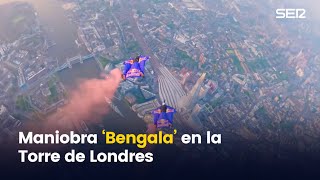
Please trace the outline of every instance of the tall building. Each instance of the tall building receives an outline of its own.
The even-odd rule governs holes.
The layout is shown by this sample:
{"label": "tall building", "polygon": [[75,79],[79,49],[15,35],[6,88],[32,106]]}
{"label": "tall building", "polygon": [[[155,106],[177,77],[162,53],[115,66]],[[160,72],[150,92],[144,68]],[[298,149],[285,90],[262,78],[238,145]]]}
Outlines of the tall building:
{"label": "tall building", "polygon": [[210,88],[210,87],[207,83],[205,86],[201,88],[199,95],[199,98],[202,98],[206,96]]}
{"label": "tall building", "polygon": [[201,110],[201,106],[198,104],[196,104],[193,109],[191,115],[194,116],[198,116],[198,114],[199,114]]}
{"label": "tall building", "polygon": [[199,117],[199,113],[200,113],[202,108],[201,105],[197,104],[193,107],[189,121],[192,122],[190,123],[194,125],[192,126],[197,128],[195,129],[199,129],[200,128],[201,130],[202,124]]}
{"label": "tall building", "polygon": [[184,85],[185,85],[185,84],[187,80],[190,75],[189,71],[188,73],[187,71],[182,77],[181,84]]}
{"label": "tall building", "polygon": [[3,105],[1,105],[0,108],[0,120],[3,120],[8,119],[9,115],[9,114],[6,107]]}
{"label": "tall building", "polygon": [[165,66],[161,65],[160,64],[159,69],[160,72],[158,77],[159,87],[159,93],[161,101],[164,102],[164,101],[170,106],[175,107],[173,108],[178,108],[178,104],[181,99],[181,97],[185,96],[186,94],[183,89],[180,83],[171,73]]}
{"label": "tall building", "polygon": [[199,118],[197,115],[198,115],[198,112],[196,111],[201,110],[197,108],[192,112],[188,111],[183,113],[182,115],[181,113],[181,120],[183,121],[184,125],[188,126],[190,128],[195,131],[200,132],[203,127]]}
{"label": "tall building", "polygon": [[211,80],[210,79],[206,85],[207,86],[211,87],[209,89],[209,93],[212,94],[218,89],[218,85],[217,82],[215,82]]}
{"label": "tall building", "polygon": [[199,58],[199,62],[198,67],[201,68],[201,67],[205,62],[205,58],[203,53],[202,52]]}
{"label": "tall building", "polygon": [[183,96],[179,102],[179,110],[182,111],[191,111],[192,109],[195,105],[199,98],[199,94],[200,94],[201,87],[205,79],[206,73],[203,73],[199,79],[198,79],[196,83],[193,87],[191,91],[185,96]]}
{"label": "tall building", "polygon": [[1,133],[0,140],[0,144],[8,140],[10,140],[9,141],[13,139],[17,133],[18,130],[21,125],[21,122],[10,115],[9,111],[7,109],[4,105],[0,105],[0,135]]}

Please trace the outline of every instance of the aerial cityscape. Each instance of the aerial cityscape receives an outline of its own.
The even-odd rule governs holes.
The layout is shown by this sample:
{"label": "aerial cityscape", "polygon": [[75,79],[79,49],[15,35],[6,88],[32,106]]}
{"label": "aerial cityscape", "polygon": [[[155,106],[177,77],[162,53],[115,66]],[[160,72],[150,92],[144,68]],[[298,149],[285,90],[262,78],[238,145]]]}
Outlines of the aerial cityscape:
{"label": "aerial cityscape", "polygon": [[146,66],[147,75],[143,78],[131,81],[121,81],[112,99],[105,97],[101,97],[110,112],[98,123],[89,123],[85,121],[73,121],[73,128],[80,132],[89,132],[96,129],[113,128],[113,123],[119,123],[117,129],[128,123],[134,130],[144,132],[152,121],[151,111],[165,102],[178,110],[174,126],[180,133],[192,131],[200,132],[213,131],[224,134],[226,142],[248,141],[251,149],[264,149],[268,151],[283,149],[297,149],[301,151],[310,151],[320,147],[320,81],[319,77],[320,67],[320,32],[313,19],[293,19],[280,20],[275,18],[275,9],[285,6],[286,1],[226,0],[139,0],[46,0],[46,2],[33,0],[23,0],[19,2],[7,0],[0,2],[0,142],[16,138],[17,133],[24,125],[31,121],[41,122],[70,103],[69,95],[82,79],[101,78],[101,74],[107,74],[116,68],[122,69],[124,60],[140,55],[149,55],[150,59]]}

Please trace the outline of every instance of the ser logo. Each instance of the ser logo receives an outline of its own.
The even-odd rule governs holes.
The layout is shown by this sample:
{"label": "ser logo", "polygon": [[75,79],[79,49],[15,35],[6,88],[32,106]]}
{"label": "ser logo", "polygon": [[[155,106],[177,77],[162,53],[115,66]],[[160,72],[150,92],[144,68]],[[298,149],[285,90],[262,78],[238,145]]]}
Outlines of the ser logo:
{"label": "ser logo", "polygon": [[276,18],[279,19],[305,19],[306,17],[306,10],[304,9],[276,9]]}

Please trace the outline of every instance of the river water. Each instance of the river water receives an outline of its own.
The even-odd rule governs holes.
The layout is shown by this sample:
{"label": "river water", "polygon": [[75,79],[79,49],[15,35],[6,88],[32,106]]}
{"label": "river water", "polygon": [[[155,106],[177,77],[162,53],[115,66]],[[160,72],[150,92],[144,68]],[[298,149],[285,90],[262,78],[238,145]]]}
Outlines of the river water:
{"label": "river water", "polygon": [[[69,58],[81,54],[88,53],[83,50],[78,48],[74,41],[77,39],[77,26],[68,19],[66,12],[62,7],[63,3],[62,1],[54,0],[19,0],[19,2],[27,2],[32,4],[37,13],[41,25],[44,29],[47,37],[58,45],[56,45],[49,49],[49,56],[57,57],[60,62],[61,63],[65,62],[65,58]],[[110,112],[107,116],[103,118],[103,124],[106,129],[121,132],[143,132],[146,128],[145,124],[130,108],[125,102],[114,99],[113,102],[125,116],[125,119],[114,112]],[[81,64],[77,64],[73,65],[72,69],[66,69],[58,73],[59,78],[69,91],[77,87],[78,80],[83,79],[100,78],[100,68],[94,60],[89,60]],[[6,3],[17,2],[17,0],[0,0],[0,5]]]}
{"label": "river water", "polygon": [[60,63],[65,63],[66,58],[70,58],[80,54],[84,54],[86,53],[83,48],[78,48],[75,42],[77,38],[77,26],[70,21],[67,16],[66,11],[62,8],[63,3],[62,1],[54,0],[0,0],[0,5],[2,4],[14,2],[25,2],[29,3],[33,5],[35,11],[37,12],[40,23],[44,30],[47,37],[51,40],[57,44],[49,49],[49,55],[58,59]]}

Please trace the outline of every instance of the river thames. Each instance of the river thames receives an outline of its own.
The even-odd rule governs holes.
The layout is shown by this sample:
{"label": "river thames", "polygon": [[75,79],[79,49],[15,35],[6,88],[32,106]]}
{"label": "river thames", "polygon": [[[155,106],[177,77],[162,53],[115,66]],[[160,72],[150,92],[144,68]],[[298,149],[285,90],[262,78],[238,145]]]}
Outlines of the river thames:
{"label": "river thames", "polygon": [[56,45],[50,48],[48,54],[52,57],[57,58],[62,65],[68,57],[69,58],[82,54],[82,55],[87,53],[83,48],[79,48],[75,42],[77,39],[77,26],[70,21],[67,16],[67,12],[63,8],[63,2],[55,0],[0,0],[0,5],[3,4],[15,2],[26,2],[31,4],[36,12],[38,18],[41,26],[44,31],[45,35],[49,40],[53,41]]}
{"label": "river thames", "polygon": [[[50,48],[48,54],[50,56],[58,59],[61,64],[65,62],[66,58],[70,58],[80,54],[85,55],[87,51],[78,47],[75,42],[77,38],[77,26],[70,21],[65,10],[63,8],[64,2],[55,0],[21,0],[17,1],[13,0],[0,0],[0,5],[2,4],[16,2],[26,2],[32,4],[33,7],[38,17],[40,24],[43,29],[45,34],[48,38],[56,43],[56,45]],[[121,132],[133,132],[140,133],[146,131],[146,126],[143,120],[136,115],[127,103],[118,100],[114,98],[113,102],[120,110],[122,114],[126,117],[124,118],[114,112],[109,112],[109,114],[103,118],[102,122],[105,129]],[[100,74],[101,72],[99,67],[95,60],[91,59],[86,61],[82,64],[73,65],[72,69],[65,69],[57,74],[59,78],[65,86],[68,92],[77,87],[77,81],[85,79],[100,78]],[[108,105],[106,102],[106,109]]]}

